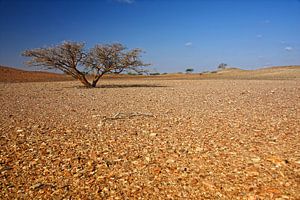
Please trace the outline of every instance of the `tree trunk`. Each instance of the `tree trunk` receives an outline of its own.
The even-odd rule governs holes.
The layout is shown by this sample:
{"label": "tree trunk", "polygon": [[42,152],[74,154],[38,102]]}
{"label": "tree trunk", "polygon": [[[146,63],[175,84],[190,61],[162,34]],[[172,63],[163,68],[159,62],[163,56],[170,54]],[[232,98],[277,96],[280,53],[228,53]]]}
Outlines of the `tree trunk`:
{"label": "tree trunk", "polygon": [[93,87],[96,87],[97,82],[93,81],[94,82],[90,85]]}
{"label": "tree trunk", "polygon": [[96,85],[99,80],[104,74],[103,72],[102,74],[98,74],[94,79],[92,82],[91,86],[94,87],[96,87]]}
{"label": "tree trunk", "polygon": [[80,77],[79,79],[81,82],[81,83],[85,84],[83,85],[90,88],[91,87],[96,87],[94,86],[89,82],[87,80],[85,76],[84,75]]}

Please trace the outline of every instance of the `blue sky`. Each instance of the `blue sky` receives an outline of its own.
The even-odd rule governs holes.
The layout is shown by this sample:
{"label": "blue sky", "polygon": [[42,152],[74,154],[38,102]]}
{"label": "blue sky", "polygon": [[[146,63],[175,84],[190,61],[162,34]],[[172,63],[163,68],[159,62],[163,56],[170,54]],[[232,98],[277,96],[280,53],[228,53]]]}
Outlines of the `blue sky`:
{"label": "blue sky", "polygon": [[197,72],[216,69],[219,63],[226,63],[230,66],[246,69],[253,69],[267,66],[300,64],[300,0],[294,0],[162,0],[47,0],[0,0],[0,64],[22,68],[24,60],[20,55],[23,50],[45,46],[59,43],[65,40],[85,42],[88,48],[97,43],[104,43],[121,42],[129,48],[139,47],[147,52],[143,55],[143,60],[152,64],[151,68],[155,69],[160,72],[179,72],[191,67]]}

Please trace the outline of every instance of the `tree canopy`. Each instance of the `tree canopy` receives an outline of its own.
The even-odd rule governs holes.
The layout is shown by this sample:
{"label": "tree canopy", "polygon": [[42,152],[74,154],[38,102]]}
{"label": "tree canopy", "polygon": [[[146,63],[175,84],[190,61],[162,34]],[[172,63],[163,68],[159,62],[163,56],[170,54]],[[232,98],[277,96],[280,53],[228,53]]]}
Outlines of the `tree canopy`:
{"label": "tree canopy", "polygon": [[188,68],[184,71],[186,71],[186,73],[191,73],[195,70],[192,68]]}
{"label": "tree canopy", "polygon": [[218,69],[225,69],[228,65],[225,63],[221,63],[220,65],[219,63]]}
{"label": "tree canopy", "polygon": [[[124,71],[135,71],[139,73],[145,72],[144,67],[150,65],[143,63],[140,59],[141,49],[135,48],[137,49],[127,50],[125,46],[119,43],[111,44],[98,44],[86,51],[84,43],[72,42],[63,42],[63,43],[55,46],[33,49],[24,51],[21,55],[32,58],[25,63],[30,66],[39,66],[44,67],[47,69],[58,69],[65,73],[70,75],[74,78],[80,80],[86,87],[96,87],[98,81],[104,74],[113,73],[121,73]],[[89,77],[92,77],[90,82]]]}

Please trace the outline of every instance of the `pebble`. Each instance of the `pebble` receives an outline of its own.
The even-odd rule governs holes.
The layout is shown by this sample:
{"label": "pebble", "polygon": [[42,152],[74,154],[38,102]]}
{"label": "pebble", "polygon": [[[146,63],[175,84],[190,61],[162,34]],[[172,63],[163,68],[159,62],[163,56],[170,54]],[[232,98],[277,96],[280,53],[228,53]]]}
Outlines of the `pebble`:
{"label": "pebble", "polygon": [[149,137],[150,135],[150,137],[154,137],[158,135],[157,133],[150,133]]}
{"label": "pebble", "polygon": [[261,162],[259,161],[261,160],[260,157],[255,157],[250,159],[255,163]]}

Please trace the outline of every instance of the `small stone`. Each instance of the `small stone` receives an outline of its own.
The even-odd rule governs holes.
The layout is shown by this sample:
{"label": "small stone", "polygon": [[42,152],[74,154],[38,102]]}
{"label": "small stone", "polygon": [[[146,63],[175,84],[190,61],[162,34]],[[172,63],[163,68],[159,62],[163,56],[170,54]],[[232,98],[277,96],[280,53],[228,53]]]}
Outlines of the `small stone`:
{"label": "small stone", "polygon": [[258,199],[256,195],[252,195],[248,196],[247,200],[257,200]]}
{"label": "small stone", "polygon": [[283,195],[280,197],[276,199],[282,200],[286,199],[290,199],[289,196],[285,195]]}
{"label": "small stone", "polygon": [[97,127],[102,127],[103,125],[103,123],[101,121],[98,125],[97,123]]}
{"label": "small stone", "polygon": [[19,133],[24,131],[22,129],[18,129],[16,132]]}
{"label": "small stone", "polygon": [[291,183],[290,182],[286,182],[285,184],[284,182],[284,186],[289,187],[291,186]]}
{"label": "small stone", "polygon": [[300,160],[298,160],[294,162],[297,164],[300,164]]}
{"label": "small stone", "polygon": [[251,159],[254,163],[256,163],[260,162],[261,159],[259,157],[255,157]]}
{"label": "small stone", "polygon": [[102,190],[102,192],[108,193],[109,191],[110,190],[106,187],[105,186]]}
{"label": "small stone", "polygon": [[133,163],[131,164],[137,165],[138,163],[138,161],[136,160],[131,162]]}
{"label": "small stone", "polygon": [[199,147],[198,146],[195,150],[197,151],[195,152],[202,152],[203,150],[203,148]]}
{"label": "small stone", "polygon": [[152,161],[151,160],[151,158],[149,157],[145,157],[145,160],[148,162]]}
{"label": "small stone", "polygon": [[148,136],[153,137],[157,136],[157,133],[152,133]]}
{"label": "small stone", "polygon": [[32,127],[33,130],[36,130],[41,127],[39,125],[35,125],[33,126]]}
{"label": "small stone", "polygon": [[259,172],[256,171],[252,171],[248,173],[250,176],[259,176]]}
{"label": "small stone", "polygon": [[66,129],[66,133],[72,133],[72,130],[68,129],[67,131]]}
{"label": "small stone", "polygon": [[45,184],[39,183],[33,185],[29,188],[33,189],[33,190],[42,188],[44,185]]}
{"label": "small stone", "polygon": [[176,161],[172,159],[168,159],[166,162],[169,164],[174,163]]}

